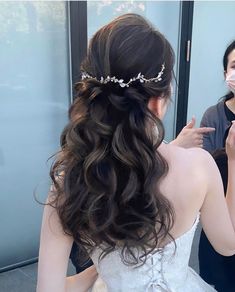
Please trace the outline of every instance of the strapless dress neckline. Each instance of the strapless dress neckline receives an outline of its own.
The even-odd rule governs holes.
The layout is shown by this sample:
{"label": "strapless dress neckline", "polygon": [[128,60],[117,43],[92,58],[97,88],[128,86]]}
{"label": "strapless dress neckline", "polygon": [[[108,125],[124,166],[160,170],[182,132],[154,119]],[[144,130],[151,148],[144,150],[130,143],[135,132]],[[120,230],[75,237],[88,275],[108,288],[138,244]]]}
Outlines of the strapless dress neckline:
{"label": "strapless dress neckline", "polygon": [[100,260],[102,249],[96,248],[91,255],[91,257],[97,269],[99,276],[105,284],[106,288],[103,290],[93,290],[96,292],[148,292],[152,291],[157,292],[212,292],[217,291],[202,280],[198,274],[188,266],[191,250],[192,243],[196,228],[199,222],[200,214],[198,214],[191,228],[175,239],[175,245],[173,241],[167,243],[164,247],[158,248],[148,255],[146,261],[143,265],[129,266],[123,263],[121,256],[121,250],[119,247]]}

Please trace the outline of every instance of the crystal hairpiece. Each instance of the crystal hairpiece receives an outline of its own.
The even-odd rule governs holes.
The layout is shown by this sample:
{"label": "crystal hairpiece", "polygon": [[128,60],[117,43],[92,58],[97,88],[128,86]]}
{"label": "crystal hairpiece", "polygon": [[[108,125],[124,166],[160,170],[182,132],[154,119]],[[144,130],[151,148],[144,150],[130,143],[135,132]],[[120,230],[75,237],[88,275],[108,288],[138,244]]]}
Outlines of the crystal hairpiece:
{"label": "crystal hairpiece", "polygon": [[140,73],[135,77],[131,78],[126,84],[123,79],[119,79],[114,76],[112,77],[108,76],[105,78],[103,77],[99,80],[95,77],[89,75],[88,73],[84,72],[82,74],[82,80],[87,79],[94,79],[103,84],[107,84],[109,82],[119,83],[119,86],[123,88],[125,87],[129,87],[129,85],[133,82],[138,80],[142,83],[157,82],[161,81],[162,80],[162,76],[164,72],[165,66],[164,62],[161,67],[161,70],[156,77],[148,79],[144,77],[144,75]]}

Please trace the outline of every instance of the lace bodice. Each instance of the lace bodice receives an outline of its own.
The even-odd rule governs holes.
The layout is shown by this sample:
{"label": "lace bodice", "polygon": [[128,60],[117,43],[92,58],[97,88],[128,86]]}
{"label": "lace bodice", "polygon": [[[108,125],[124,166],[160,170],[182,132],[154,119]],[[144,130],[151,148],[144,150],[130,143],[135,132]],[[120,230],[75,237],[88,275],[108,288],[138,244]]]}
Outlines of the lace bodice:
{"label": "lace bodice", "polygon": [[186,292],[215,291],[212,287],[206,284],[188,265],[194,234],[199,221],[199,214],[191,228],[191,229],[175,240],[176,248],[173,242],[168,243],[164,248],[158,249],[153,253],[148,255],[146,262],[144,265],[138,267],[128,266],[121,261],[120,250],[118,249],[109,254],[100,261],[98,260],[101,252],[98,248],[94,251],[91,257],[96,267],[100,277],[101,277],[107,286],[107,290],[113,292],[128,291],[142,292],[159,291]]}

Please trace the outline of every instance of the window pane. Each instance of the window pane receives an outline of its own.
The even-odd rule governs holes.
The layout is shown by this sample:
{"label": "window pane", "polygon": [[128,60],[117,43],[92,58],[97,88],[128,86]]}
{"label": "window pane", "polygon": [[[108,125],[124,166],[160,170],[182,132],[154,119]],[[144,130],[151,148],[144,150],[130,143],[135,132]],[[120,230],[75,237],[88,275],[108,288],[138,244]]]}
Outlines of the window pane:
{"label": "window pane", "polygon": [[38,252],[39,233],[41,221],[42,207],[35,200],[33,194],[37,186],[42,185],[35,191],[40,201],[44,201],[47,192],[49,180],[48,175],[49,167],[46,163],[47,159],[58,150],[58,145],[60,133],[66,122],[67,112],[70,96],[67,13],[67,4],[63,2],[24,2],[20,1],[10,2],[0,2],[0,66],[1,70],[0,79],[0,131],[1,135],[0,146],[0,174],[1,178],[0,191],[0,214],[3,219],[0,223],[1,236],[0,245],[0,268],[12,264],[32,258],[37,256]]}

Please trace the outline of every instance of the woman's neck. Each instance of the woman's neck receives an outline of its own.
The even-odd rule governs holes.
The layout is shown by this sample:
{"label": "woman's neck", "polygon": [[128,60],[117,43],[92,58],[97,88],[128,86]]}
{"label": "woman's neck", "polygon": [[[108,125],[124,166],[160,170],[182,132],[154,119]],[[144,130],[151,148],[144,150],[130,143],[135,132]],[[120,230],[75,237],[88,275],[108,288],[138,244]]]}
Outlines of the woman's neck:
{"label": "woman's neck", "polygon": [[235,97],[233,97],[231,98],[225,102],[227,107],[228,107],[230,111],[232,111],[235,115]]}

